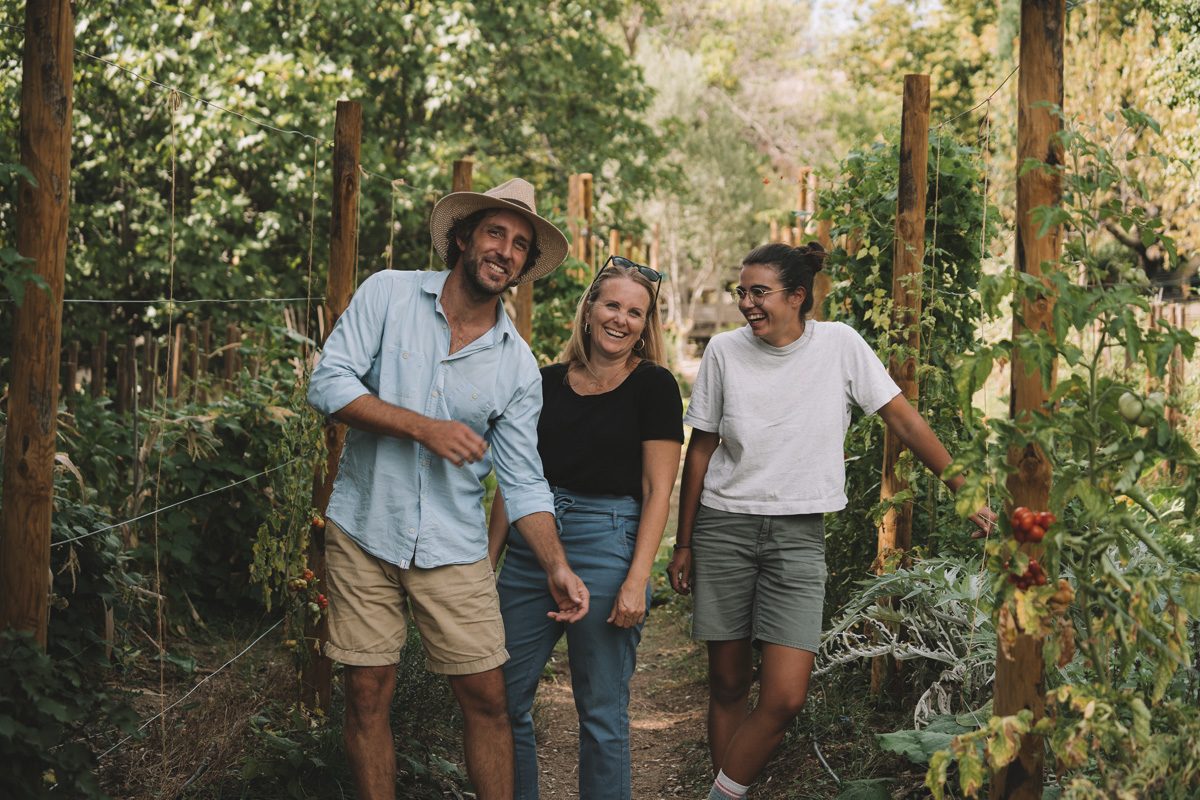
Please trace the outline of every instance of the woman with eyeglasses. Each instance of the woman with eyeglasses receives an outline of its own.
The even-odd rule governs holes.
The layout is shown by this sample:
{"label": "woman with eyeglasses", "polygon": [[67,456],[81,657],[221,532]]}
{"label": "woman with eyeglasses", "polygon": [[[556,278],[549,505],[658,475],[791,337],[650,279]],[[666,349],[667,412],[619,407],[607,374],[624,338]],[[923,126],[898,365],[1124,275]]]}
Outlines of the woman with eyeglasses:
{"label": "woman with eyeglasses", "polygon": [[[907,401],[874,352],[858,333],[843,323],[808,320],[814,275],[823,265],[825,253],[817,242],[799,248],[774,243],[753,249],[743,261],[738,284],[731,291],[748,325],[713,337],[705,350],[684,421],[693,428],[684,463],[675,554],[668,569],[674,590],[694,594],[693,637],[707,642],[710,692],[707,735],[715,777],[710,800],[739,800],[757,777],[804,704],[821,632],[825,579],[823,515],[845,508],[844,437],[850,423],[850,404],[881,416],[888,427],[933,473],[941,475],[952,458],[925,421]],[[753,676],[751,653],[754,645],[761,645],[760,690],[756,706],[747,707]],[[985,508],[970,518],[986,532],[995,516]],[[955,491],[964,482],[960,475],[946,482]]]}
{"label": "woman with eyeglasses", "polygon": [[566,627],[549,616],[556,607],[547,587],[547,578],[517,530],[509,527],[502,498],[497,494],[489,529],[490,555],[495,565],[505,544],[509,547],[497,582],[510,660],[503,666],[515,744],[517,800],[537,800],[538,772],[531,711],[538,682],[555,644],[566,633],[574,699],[579,716],[579,797],[583,800],[630,800],[631,790],[628,701],[637,648],[650,597],[649,578],[667,519],[683,441],[682,402],[674,376],[661,365],[664,349],[656,303],[661,273],[617,256],[609,258],[579,302],[572,334],[559,362],[542,368],[543,407],[538,427],[538,447],[546,477],[554,491],[557,522],[568,561],[590,590],[592,610],[584,619]]}

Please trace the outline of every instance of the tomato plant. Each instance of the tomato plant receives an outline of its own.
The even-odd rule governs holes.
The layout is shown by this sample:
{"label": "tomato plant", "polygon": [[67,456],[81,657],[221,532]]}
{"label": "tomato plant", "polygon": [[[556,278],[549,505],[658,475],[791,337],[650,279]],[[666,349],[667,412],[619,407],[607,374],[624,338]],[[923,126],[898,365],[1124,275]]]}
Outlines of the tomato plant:
{"label": "tomato plant", "polygon": [[[951,763],[958,764],[960,789],[972,797],[984,784],[984,763],[996,770],[1016,757],[1015,740],[1030,733],[1044,737],[1066,797],[1130,796],[1149,789],[1180,798],[1200,785],[1200,765],[1195,758],[1168,769],[1147,772],[1146,763],[1163,764],[1195,726],[1178,724],[1181,719],[1194,719],[1195,683],[1183,677],[1191,666],[1193,621],[1200,613],[1200,573],[1179,542],[1190,534],[1199,498],[1200,461],[1193,446],[1170,425],[1164,410],[1179,401],[1154,392],[1142,395],[1140,381],[1161,382],[1173,350],[1191,359],[1197,341],[1190,333],[1162,322],[1147,328],[1149,301],[1143,275],[1131,269],[1116,280],[1098,255],[1108,227],[1139,227],[1145,237],[1164,226],[1143,211],[1143,187],[1124,178],[1120,165],[1141,157],[1160,158],[1151,141],[1152,120],[1127,109],[1125,135],[1101,146],[1077,125],[1066,124],[1062,137],[1068,157],[1063,165],[1032,163],[1021,166],[1059,172],[1063,182],[1063,206],[1033,211],[1042,226],[1062,225],[1065,235],[1061,261],[1041,279],[1022,274],[993,278],[984,295],[1044,300],[1053,306],[1053,329],[978,347],[961,358],[956,374],[961,408],[968,417],[977,416],[969,400],[1001,359],[1035,365],[1051,393],[1046,408],[1018,419],[974,420],[975,446],[960,453],[955,465],[968,479],[957,500],[960,513],[976,508],[989,491],[1006,498],[1004,477],[1015,469],[1005,457],[1008,451],[1035,443],[1050,461],[1053,478],[1048,510],[1015,509],[986,547],[994,595],[994,619],[1001,658],[1022,632],[1042,639],[1048,689],[1046,716],[997,717],[931,759],[927,785],[941,797]],[[1174,257],[1174,243],[1160,233],[1155,242]],[[1021,545],[1037,541],[1042,555],[1034,560]]]}

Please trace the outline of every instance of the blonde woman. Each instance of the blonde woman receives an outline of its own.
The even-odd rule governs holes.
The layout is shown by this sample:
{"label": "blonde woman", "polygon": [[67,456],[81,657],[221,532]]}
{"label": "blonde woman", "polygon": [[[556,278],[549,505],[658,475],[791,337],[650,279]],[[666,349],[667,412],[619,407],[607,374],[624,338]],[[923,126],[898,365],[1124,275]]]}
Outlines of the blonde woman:
{"label": "blonde woman", "polygon": [[591,591],[592,613],[568,626],[549,615],[556,607],[540,565],[517,529],[509,527],[501,497],[494,505],[489,533],[490,553],[495,565],[506,542],[509,548],[498,584],[509,658],[504,670],[516,755],[516,799],[538,799],[537,764],[531,711],[538,682],[555,643],[566,633],[573,689],[579,717],[579,797],[583,800],[628,800],[631,796],[628,701],[637,648],[650,597],[649,578],[665,525],[683,437],[681,396],[673,375],[660,365],[663,349],[656,304],[660,273],[615,255],[609,258],[579,302],[573,333],[559,363],[542,368],[543,408],[538,427],[538,448],[546,478],[554,491],[556,515],[568,561]]}

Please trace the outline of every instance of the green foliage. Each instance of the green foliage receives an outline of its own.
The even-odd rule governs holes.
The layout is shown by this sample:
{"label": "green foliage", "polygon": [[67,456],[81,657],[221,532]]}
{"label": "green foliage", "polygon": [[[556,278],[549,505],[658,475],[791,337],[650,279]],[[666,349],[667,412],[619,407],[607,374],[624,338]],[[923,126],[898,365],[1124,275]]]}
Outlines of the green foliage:
{"label": "green foliage", "polygon": [[[1047,716],[1040,720],[994,717],[976,738],[962,737],[930,763],[929,782],[937,796],[951,760],[958,761],[961,789],[972,797],[981,787],[983,749],[992,770],[1016,757],[1011,735],[1031,731],[1048,739],[1068,796],[1138,796],[1139,783],[1152,773],[1157,796],[1185,796],[1198,779],[1194,763],[1173,773],[1144,765],[1149,752],[1159,759],[1183,745],[1171,735],[1157,743],[1154,732],[1171,731],[1196,700],[1193,679],[1181,680],[1180,670],[1189,670],[1194,649],[1192,620],[1200,609],[1200,576],[1184,542],[1194,535],[1193,515],[1200,500],[1195,449],[1166,421],[1167,399],[1154,393],[1122,412],[1120,396],[1141,391],[1127,376],[1110,374],[1103,364],[1107,351],[1125,355],[1157,381],[1163,379],[1169,353],[1178,347],[1186,359],[1194,352],[1196,337],[1162,322],[1148,329],[1138,316],[1149,311],[1141,282],[1111,284],[1097,245],[1105,228],[1140,226],[1144,237],[1162,226],[1144,216],[1139,203],[1111,202],[1114,187],[1139,200],[1143,188],[1083,128],[1069,123],[1062,136],[1067,155],[1064,165],[1028,163],[1023,168],[1058,172],[1064,187],[1064,205],[1034,215],[1066,231],[1062,260],[1040,280],[1023,274],[1012,284],[1016,319],[1024,321],[1024,309],[1049,302],[1054,324],[1036,331],[1024,330],[1013,340],[978,347],[964,356],[957,376],[964,401],[998,358],[1013,359],[1041,377],[1051,396],[1046,407],[1012,420],[990,421],[991,450],[982,434],[974,447],[962,449],[956,467],[973,476],[996,476],[992,490],[1007,497],[1004,481],[1021,463],[1008,453],[1044,458],[1054,479],[1048,507],[1059,520],[1046,534],[1040,559],[1050,584],[1019,589],[1013,580],[1027,569],[1030,557],[1018,544],[1007,521],[986,547],[1000,653],[1006,653],[1020,632],[1043,639],[1049,692]],[[1152,120],[1127,109],[1128,123],[1153,132]],[[1154,242],[1169,251],[1172,245],[1155,232]],[[1171,478],[1156,486],[1157,469]]]}
{"label": "green foliage", "polygon": [[[922,295],[918,354],[919,409],[952,453],[971,436],[959,411],[950,369],[953,358],[977,341],[976,328],[981,312],[977,290],[984,247],[995,234],[999,215],[995,208],[984,209],[983,177],[978,152],[936,132],[930,141]],[[846,321],[868,340],[884,362],[913,355],[905,342],[906,332],[893,327],[892,285],[899,145],[877,143],[850,154],[840,168],[846,179],[820,196],[818,217],[832,220],[834,240],[844,235],[861,243],[854,254],[836,246],[826,268],[834,283],[826,302],[826,318]],[[877,417],[856,415],[846,438],[848,509],[827,519],[827,559],[833,608],[845,601],[852,582],[864,573],[875,555],[874,526],[887,508],[879,504],[879,473],[882,456],[882,425]],[[912,489],[914,504],[914,545],[928,547],[931,552],[970,552],[965,523],[952,523],[954,510],[939,481],[910,457],[897,467]]]}
{"label": "green foliage", "polygon": [[0,760],[6,765],[0,772],[0,796],[15,798],[106,798],[94,774],[96,758],[89,745],[78,737],[84,727],[113,729],[114,733],[132,733],[136,724],[132,710],[112,694],[95,688],[94,677],[72,659],[55,659],[41,651],[35,641],[27,635],[7,631],[0,634]]}

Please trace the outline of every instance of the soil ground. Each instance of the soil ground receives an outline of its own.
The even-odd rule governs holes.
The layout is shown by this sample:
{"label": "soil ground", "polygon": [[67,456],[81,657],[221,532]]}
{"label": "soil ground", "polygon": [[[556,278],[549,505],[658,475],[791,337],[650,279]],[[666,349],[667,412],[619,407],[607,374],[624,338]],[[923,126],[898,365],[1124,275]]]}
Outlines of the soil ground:
{"label": "soil ground", "polygon": [[[638,653],[638,666],[630,687],[631,746],[633,783],[632,796],[637,799],[698,797],[708,782],[704,719],[707,697],[702,650],[686,636],[686,622],[675,609],[661,608],[652,610]],[[539,687],[535,716],[539,743],[540,793],[543,800],[570,800],[577,798],[578,726],[565,651],[556,651],[550,667],[551,674]]]}

